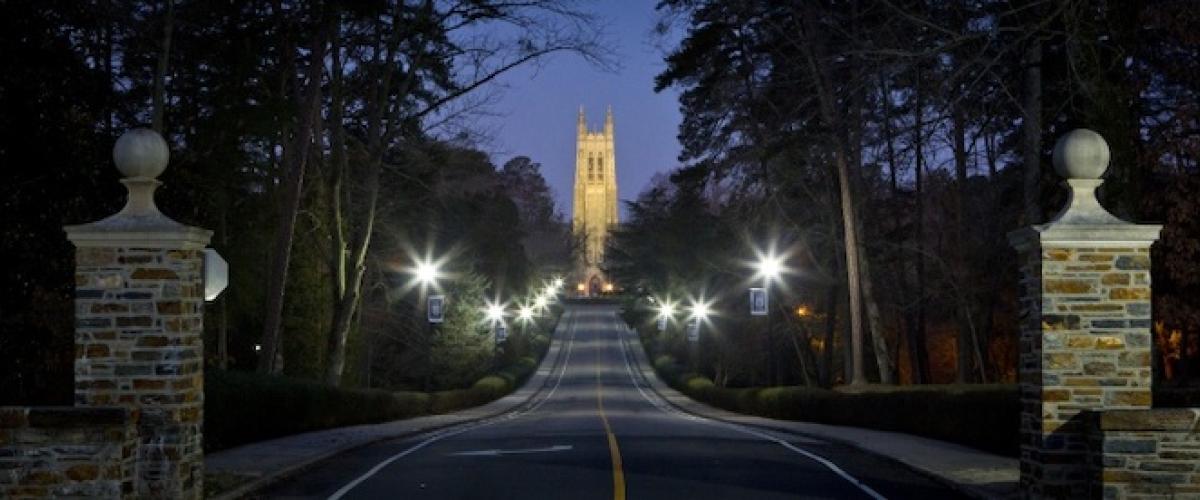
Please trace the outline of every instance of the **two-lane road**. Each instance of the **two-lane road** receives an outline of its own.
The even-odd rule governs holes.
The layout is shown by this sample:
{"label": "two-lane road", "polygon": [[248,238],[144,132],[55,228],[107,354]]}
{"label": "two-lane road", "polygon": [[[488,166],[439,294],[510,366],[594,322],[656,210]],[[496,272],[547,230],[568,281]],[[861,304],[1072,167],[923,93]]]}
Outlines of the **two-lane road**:
{"label": "two-lane road", "polygon": [[522,408],[495,418],[406,439],[373,445],[341,455],[273,488],[263,496],[274,498],[553,499],[659,499],[888,498],[954,498],[959,495],[888,461],[825,442],[685,415],[670,407],[640,380],[622,336],[630,335],[612,306],[570,305],[554,340],[560,343],[555,359],[547,359],[541,368],[552,370],[545,386]]}

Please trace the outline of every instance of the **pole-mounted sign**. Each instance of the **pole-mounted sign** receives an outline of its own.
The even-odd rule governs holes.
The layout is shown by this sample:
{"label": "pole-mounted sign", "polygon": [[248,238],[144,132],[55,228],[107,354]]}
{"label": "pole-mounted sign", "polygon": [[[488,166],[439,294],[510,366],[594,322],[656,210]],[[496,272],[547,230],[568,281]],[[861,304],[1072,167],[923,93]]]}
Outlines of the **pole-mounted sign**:
{"label": "pole-mounted sign", "polygon": [[503,323],[498,323],[495,328],[495,335],[496,343],[502,343],[506,341],[508,335],[507,326]]}
{"label": "pole-mounted sign", "polygon": [[445,295],[430,295],[427,300],[427,317],[429,323],[444,323],[444,317]]}
{"label": "pole-mounted sign", "polygon": [[657,331],[662,332],[666,330],[667,322],[667,316],[660,316],[657,320]]}
{"label": "pole-mounted sign", "polygon": [[698,342],[699,338],[700,323],[699,319],[691,319],[687,325],[687,338],[688,342]]}
{"label": "pole-mounted sign", "polygon": [[228,263],[219,255],[215,249],[209,248],[205,248],[203,261],[204,277],[204,287],[205,301],[214,301],[227,286],[228,282]]}
{"label": "pole-mounted sign", "polygon": [[768,296],[764,288],[749,288],[750,310],[750,314],[753,316],[766,316],[768,313]]}

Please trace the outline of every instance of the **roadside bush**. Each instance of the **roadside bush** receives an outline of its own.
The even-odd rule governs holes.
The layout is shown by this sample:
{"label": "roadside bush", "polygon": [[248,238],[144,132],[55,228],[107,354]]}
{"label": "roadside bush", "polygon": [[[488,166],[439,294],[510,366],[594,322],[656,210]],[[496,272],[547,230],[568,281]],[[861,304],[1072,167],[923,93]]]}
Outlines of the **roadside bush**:
{"label": "roadside bush", "polygon": [[379,390],[353,390],[331,387],[320,383],[284,377],[266,376],[250,372],[210,370],[205,372],[204,439],[205,451],[214,451],[250,442],[331,427],[371,423],[407,418],[428,412],[430,398],[428,394],[412,392],[395,393]]}
{"label": "roadside bush", "polygon": [[654,367],[659,376],[670,382],[674,382],[680,374],[681,367],[673,355],[663,354],[656,357],[653,362]]}
{"label": "roadside bush", "polygon": [[535,371],[549,344],[546,334],[540,333],[531,337],[534,348],[525,355],[476,380],[470,387],[429,393],[422,392],[349,389],[329,386],[318,382],[285,377],[263,375],[252,372],[207,370],[205,374],[205,410],[204,448],[208,452],[288,435],[335,427],[381,422],[435,413],[451,412],[485,404],[508,394],[524,383]]}

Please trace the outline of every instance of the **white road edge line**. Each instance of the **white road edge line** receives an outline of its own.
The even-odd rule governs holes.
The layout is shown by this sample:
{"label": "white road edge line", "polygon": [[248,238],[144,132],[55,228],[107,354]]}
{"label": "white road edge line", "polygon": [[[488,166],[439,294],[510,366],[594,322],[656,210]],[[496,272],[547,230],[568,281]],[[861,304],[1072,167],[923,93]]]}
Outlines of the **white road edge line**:
{"label": "white road edge line", "polygon": [[[866,494],[876,500],[887,500],[885,497],[863,482],[848,473],[829,460],[776,437],[739,425],[712,419],[702,416],[683,413],[673,408],[668,409],[662,406],[669,404],[664,401],[657,402],[644,391],[639,384],[629,361],[628,347],[624,339],[618,336],[618,342],[627,371],[636,389],[651,405],[668,414],[731,429],[774,442],[796,453],[804,456],[822,465],[861,490]],[[616,330],[619,336],[631,332],[618,317],[611,318],[617,326]]]}
{"label": "white road edge line", "polygon": [[415,445],[382,461],[329,496],[327,500],[339,500],[356,487],[392,463],[434,442],[472,430],[515,418],[524,414],[534,411],[551,398],[561,383],[567,369],[576,335],[575,324],[575,319],[573,316],[569,325],[571,332],[571,337],[567,344],[561,369],[554,385],[546,396],[528,408],[515,410],[452,430],[435,432],[426,439]]}

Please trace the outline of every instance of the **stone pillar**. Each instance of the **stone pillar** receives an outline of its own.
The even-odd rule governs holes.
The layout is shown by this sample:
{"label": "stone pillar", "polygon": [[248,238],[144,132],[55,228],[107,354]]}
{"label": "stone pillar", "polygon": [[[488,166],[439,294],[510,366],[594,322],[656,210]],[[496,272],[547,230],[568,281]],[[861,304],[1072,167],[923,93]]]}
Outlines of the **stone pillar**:
{"label": "stone pillar", "polygon": [[1051,222],[1015,231],[1008,236],[1020,255],[1020,382],[1022,409],[1021,420],[1021,487],[1024,498],[1080,498],[1088,496],[1087,430],[1082,423],[1081,410],[1144,409],[1151,406],[1151,330],[1150,247],[1157,239],[1162,226],[1127,223],[1106,212],[1094,195],[1111,155],[1105,140],[1093,131],[1081,129],[1070,132],[1057,143],[1054,152],[1054,167],[1072,194],[1068,205]]}
{"label": "stone pillar", "polygon": [[123,135],[115,144],[113,156],[128,191],[127,203],[119,213],[96,222],[63,228],[76,248],[76,324],[75,401],[78,406],[122,406],[132,409],[138,430],[135,476],[136,496],[146,498],[201,498],[203,481],[202,457],[203,361],[202,328],[203,294],[203,252],[212,232],[180,224],[159,212],[152,197],[168,159],[167,143],[154,131],[138,128]]}

